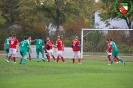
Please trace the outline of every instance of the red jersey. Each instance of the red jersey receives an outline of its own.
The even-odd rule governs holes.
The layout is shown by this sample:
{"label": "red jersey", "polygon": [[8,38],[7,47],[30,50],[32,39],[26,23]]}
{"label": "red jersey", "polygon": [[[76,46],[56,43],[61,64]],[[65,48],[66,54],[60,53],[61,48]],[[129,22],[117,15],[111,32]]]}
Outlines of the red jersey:
{"label": "red jersey", "polygon": [[62,40],[58,39],[56,42],[56,43],[58,50],[63,50],[63,45],[64,45]]}
{"label": "red jersey", "polygon": [[109,41],[107,45],[108,49],[107,48],[108,52],[112,52],[112,45],[111,47],[110,43]]}
{"label": "red jersey", "polygon": [[53,42],[51,40],[47,40],[49,41],[46,41],[46,45],[45,45],[47,50],[51,50],[52,48]]}
{"label": "red jersey", "polygon": [[16,38],[12,38],[9,42],[9,47],[12,48],[16,48],[16,46],[19,42]]}
{"label": "red jersey", "polygon": [[75,39],[76,40],[72,40],[73,51],[80,51],[80,48],[77,46],[80,44],[79,40]]}

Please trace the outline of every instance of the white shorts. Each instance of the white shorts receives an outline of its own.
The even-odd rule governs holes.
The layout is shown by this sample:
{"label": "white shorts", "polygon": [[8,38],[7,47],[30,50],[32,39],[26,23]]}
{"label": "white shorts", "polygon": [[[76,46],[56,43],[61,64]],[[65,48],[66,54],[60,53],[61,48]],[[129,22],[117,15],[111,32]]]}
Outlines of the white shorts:
{"label": "white shorts", "polygon": [[49,53],[53,53],[53,50],[51,48],[50,50],[45,50]]}
{"label": "white shorts", "polygon": [[106,52],[109,54],[107,55],[112,55],[112,51],[110,54],[110,52]]}
{"label": "white shorts", "polygon": [[62,55],[62,50],[60,50],[56,53],[59,55]]}
{"label": "white shorts", "polygon": [[73,51],[73,56],[80,56],[80,51]]}
{"label": "white shorts", "polygon": [[15,48],[10,48],[9,51],[10,54],[16,54],[17,53]]}

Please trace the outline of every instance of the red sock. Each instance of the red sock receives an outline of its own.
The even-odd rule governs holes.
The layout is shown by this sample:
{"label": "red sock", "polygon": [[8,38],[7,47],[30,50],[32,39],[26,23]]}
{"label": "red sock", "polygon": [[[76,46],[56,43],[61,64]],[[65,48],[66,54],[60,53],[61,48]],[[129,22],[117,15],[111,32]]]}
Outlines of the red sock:
{"label": "red sock", "polygon": [[61,56],[62,61],[65,62],[65,60],[63,56]]}
{"label": "red sock", "polygon": [[108,60],[110,63],[111,60],[110,55],[108,55]]}
{"label": "red sock", "polygon": [[11,56],[9,56],[8,59],[9,62],[11,57]]}
{"label": "red sock", "polygon": [[54,60],[56,60],[53,54],[52,56]]}
{"label": "red sock", "polygon": [[74,63],[75,62],[75,58],[72,58],[72,62]]}
{"label": "red sock", "polygon": [[78,59],[79,64],[81,59],[79,58],[78,58]]}
{"label": "red sock", "polygon": [[56,61],[58,64],[59,58],[59,56],[58,55]]}
{"label": "red sock", "polygon": [[115,62],[119,62],[118,61],[115,57],[113,58]]}
{"label": "red sock", "polygon": [[16,57],[13,57],[14,62],[16,62]]}

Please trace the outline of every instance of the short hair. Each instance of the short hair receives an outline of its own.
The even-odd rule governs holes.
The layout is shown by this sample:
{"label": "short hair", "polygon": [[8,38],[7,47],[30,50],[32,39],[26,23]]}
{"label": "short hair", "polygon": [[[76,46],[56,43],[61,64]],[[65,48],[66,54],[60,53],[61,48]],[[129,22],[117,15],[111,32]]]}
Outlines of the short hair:
{"label": "short hair", "polygon": [[12,37],[16,37],[16,34],[13,34]]}
{"label": "short hair", "polygon": [[107,39],[108,42],[110,39]]}
{"label": "short hair", "polygon": [[12,37],[12,34],[9,34],[9,37]]}
{"label": "short hair", "polygon": [[42,39],[42,37],[39,37],[39,39]]}
{"label": "short hair", "polygon": [[78,36],[75,36],[75,39],[78,39]]}
{"label": "short hair", "polygon": [[26,36],[24,36],[24,39],[27,40],[29,38]]}
{"label": "short hair", "polygon": [[111,37],[109,40],[112,41],[113,41]]}

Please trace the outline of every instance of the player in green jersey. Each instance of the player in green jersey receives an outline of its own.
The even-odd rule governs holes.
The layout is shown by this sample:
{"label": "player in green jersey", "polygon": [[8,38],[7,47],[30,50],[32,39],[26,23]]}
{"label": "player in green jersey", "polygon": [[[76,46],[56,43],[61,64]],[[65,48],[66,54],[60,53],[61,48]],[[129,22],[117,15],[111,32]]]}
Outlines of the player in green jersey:
{"label": "player in green jersey", "polygon": [[[123,59],[118,56],[118,52],[119,52],[116,44],[111,38],[110,40],[110,44],[112,47],[112,54],[113,58],[116,58],[117,60],[122,62],[123,64],[124,66],[125,64],[125,63]],[[113,60],[111,60],[109,65],[112,65],[113,64]]]}
{"label": "player in green jersey", "polygon": [[[27,48],[27,51],[29,56],[29,60],[31,60],[31,54],[29,53],[31,53],[29,48]],[[31,37],[29,35],[29,38],[27,40],[30,46],[31,44]]]}
{"label": "player in green jersey", "polygon": [[19,44],[20,49],[20,53],[22,57],[21,59],[20,57],[20,63],[21,65],[23,60],[24,60],[24,64],[26,64],[27,59],[26,55],[27,57],[27,50],[29,47],[31,53],[31,48],[29,42],[26,40],[28,39],[27,36],[25,36],[23,42],[22,40]]}
{"label": "player in green jersey", "polygon": [[44,52],[43,48],[44,42],[41,38],[40,36],[39,39],[35,39],[34,41],[36,44],[36,49],[37,57],[36,58],[38,63],[39,61],[39,52],[43,53],[42,54],[42,60],[45,61],[44,58]]}
{"label": "player in green jersey", "polygon": [[7,62],[9,51],[9,41],[12,37],[12,35],[9,35],[8,39],[7,37],[4,43],[4,48],[6,51],[6,60]]}

